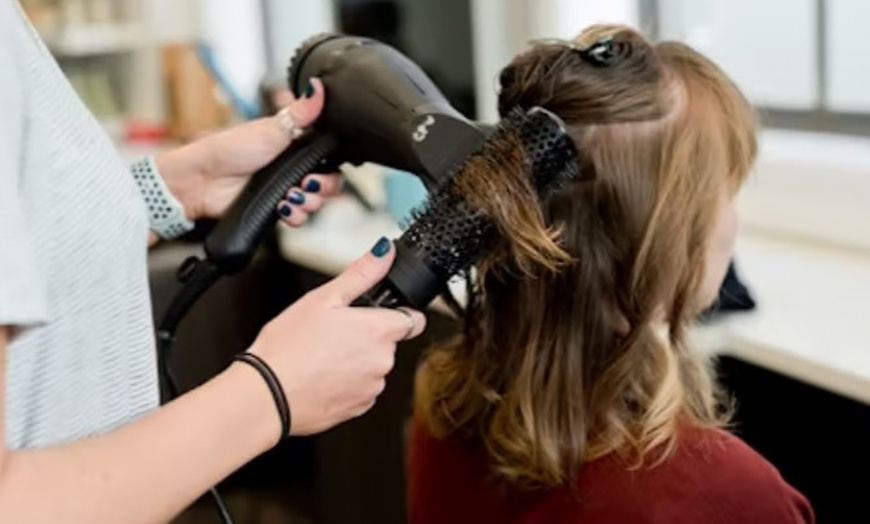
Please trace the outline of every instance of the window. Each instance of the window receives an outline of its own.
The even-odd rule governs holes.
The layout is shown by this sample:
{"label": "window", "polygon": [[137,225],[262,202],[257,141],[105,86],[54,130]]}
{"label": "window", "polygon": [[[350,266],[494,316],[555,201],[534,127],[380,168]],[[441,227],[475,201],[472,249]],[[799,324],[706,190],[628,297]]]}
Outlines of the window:
{"label": "window", "polygon": [[862,66],[864,49],[870,45],[870,36],[865,23],[870,16],[870,3],[863,0],[674,0],[638,1],[653,6],[647,13],[656,37],[685,41],[714,58],[737,82],[761,111],[765,124],[774,127],[870,136],[870,73]]}
{"label": "window", "polygon": [[870,1],[855,0],[471,0],[474,9],[477,86],[479,114],[483,119],[495,119],[495,80],[501,67],[533,37],[571,37],[590,23],[613,22],[632,24],[653,38],[684,40],[714,59],[738,82],[762,115],[761,149],[756,169],[741,195],[740,205],[744,232],[870,251],[870,123],[870,73],[863,66],[863,53],[870,43],[870,33],[862,25],[870,16]]}
{"label": "window", "polygon": [[740,202],[745,232],[862,250],[870,248],[870,155],[870,75],[862,65],[863,54],[870,41],[865,22],[870,16],[870,2],[861,0],[635,0],[648,7],[643,14],[654,38],[682,40],[710,56],[730,74],[759,110],[764,126],[756,172],[742,193]]}

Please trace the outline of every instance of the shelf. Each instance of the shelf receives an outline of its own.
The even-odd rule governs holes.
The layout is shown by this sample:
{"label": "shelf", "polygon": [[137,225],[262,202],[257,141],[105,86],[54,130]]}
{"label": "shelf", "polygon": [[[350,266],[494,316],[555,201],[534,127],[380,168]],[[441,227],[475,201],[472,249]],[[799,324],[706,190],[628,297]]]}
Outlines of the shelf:
{"label": "shelf", "polygon": [[148,43],[144,33],[139,25],[134,23],[126,24],[109,24],[69,26],[56,34],[43,36],[46,44],[51,51],[58,57],[82,57],[123,53],[142,48]]}

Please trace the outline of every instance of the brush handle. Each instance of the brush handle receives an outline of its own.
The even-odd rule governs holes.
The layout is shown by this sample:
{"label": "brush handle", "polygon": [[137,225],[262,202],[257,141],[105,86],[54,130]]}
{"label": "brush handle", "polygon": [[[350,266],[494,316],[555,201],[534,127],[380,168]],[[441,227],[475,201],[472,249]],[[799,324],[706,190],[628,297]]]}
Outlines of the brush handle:
{"label": "brush handle", "polygon": [[438,275],[432,270],[419,253],[400,238],[395,242],[396,258],[387,276],[363,297],[353,304],[358,306],[380,307],[394,309],[401,307],[408,307],[418,310],[423,310],[436,298],[445,291],[446,286],[444,278]]}

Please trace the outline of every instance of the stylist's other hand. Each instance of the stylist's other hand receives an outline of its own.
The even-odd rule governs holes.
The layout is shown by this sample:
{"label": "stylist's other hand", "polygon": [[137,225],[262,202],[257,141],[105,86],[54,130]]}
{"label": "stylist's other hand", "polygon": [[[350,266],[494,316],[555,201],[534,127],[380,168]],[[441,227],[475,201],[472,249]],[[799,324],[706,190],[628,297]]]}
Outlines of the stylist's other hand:
{"label": "stylist's other hand", "polygon": [[351,307],[351,303],[373,287],[386,275],[394,259],[394,250],[388,239],[382,239],[371,251],[330,282],[310,292],[264,327],[250,351],[265,359],[278,375],[290,403],[292,435],[307,435],[321,432],[349,419],[357,417],[367,412],[385,387],[385,377],[393,367],[397,343],[417,336],[424,330],[426,319],[420,312]]}
{"label": "stylist's other hand", "polygon": [[[190,219],[220,218],[245,185],[252,174],[272,161],[292,143],[294,130],[308,127],[316,120],[324,106],[324,87],[318,79],[312,79],[303,96],[293,101],[276,115],[251,121],[207,136],[178,149],[167,152],[157,157],[158,168],[175,196],[182,202]],[[311,174],[303,180],[300,188],[289,189],[286,198],[279,206],[278,213],[283,221],[294,226],[304,223],[309,213],[316,211],[322,206],[325,198],[338,193],[342,182],[336,174],[329,175]]]}

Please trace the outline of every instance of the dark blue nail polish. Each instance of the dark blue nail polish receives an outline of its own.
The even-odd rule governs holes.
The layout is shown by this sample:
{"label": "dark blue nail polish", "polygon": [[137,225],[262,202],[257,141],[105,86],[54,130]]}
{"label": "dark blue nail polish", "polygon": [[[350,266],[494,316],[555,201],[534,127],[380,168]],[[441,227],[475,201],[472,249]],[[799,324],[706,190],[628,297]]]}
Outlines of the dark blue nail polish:
{"label": "dark blue nail polish", "polygon": [[305,197],[303,193],[297,191],[293,191],[289,193],[288,199],[292,204],[301,205],[305,203]]}
{"label": "dark blue nail polish", "polygon": [[292,212],[292,207],[288,204],[284,203],[286,204],[282,204],[279,208],[279,212],[282,217],[287,218],[291,216]]}
{"label": "dark blue nail polish", "polygon": [[304,92],[305,99],[306,98],[310,98],[314,95],[315,91],[315,87],[311,81],[309,81],[306,86]]}
{"label": "dark blue nail polish", "polygon": [[374,246],[371,251],[373,255],[379,258],[384,257],[391,249],[392,245],[388,238],[382,237]]}
{"label": "dark blue nail polish", "polygon": [[305,187],[305,191],[311,193],[318,193],[321,189],[321,185],[319,181],[315,179],[308,181]]}

